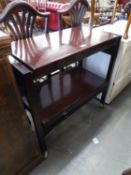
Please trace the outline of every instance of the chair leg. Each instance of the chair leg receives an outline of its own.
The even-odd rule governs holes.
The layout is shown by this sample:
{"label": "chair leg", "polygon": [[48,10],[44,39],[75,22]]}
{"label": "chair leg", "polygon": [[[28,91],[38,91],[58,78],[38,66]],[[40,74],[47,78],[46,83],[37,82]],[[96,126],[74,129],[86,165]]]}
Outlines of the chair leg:
{"label": "chair leg", "polygon": [[105,105],[104,103],[100,102],[99,105],[100,108],[104,109]]}
{"label": "chair leg", "polygon": [[99,105],[101,109],[102,107],[104,109],[105,104],[105,100],[107,89],[103,92],[102,91],[102,95],[100,101],[100,105]]}
{"label": "chair leg", "polygon": [[131,168],[128,169],[124,171],[123,171],[122,175],[131,175]]}
{"label": "chair leg", "polygon": [[48,156],[48,151],[46,150],[44,154],[44,155],[45,160]]}

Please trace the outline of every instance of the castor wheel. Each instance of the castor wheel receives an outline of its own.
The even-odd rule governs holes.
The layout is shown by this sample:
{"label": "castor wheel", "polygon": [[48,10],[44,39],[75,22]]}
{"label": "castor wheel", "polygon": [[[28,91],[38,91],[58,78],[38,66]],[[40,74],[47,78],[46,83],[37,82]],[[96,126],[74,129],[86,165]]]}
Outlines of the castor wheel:
{"label": "castor wheel", "polygon": [[100,108],[104,109],[105,106],[104,103],[100,103],[99,106]]}
{"label": "castor wheel", "polygon": [[45,151],[44,158],[46,159],[48,156],[48,151]]}

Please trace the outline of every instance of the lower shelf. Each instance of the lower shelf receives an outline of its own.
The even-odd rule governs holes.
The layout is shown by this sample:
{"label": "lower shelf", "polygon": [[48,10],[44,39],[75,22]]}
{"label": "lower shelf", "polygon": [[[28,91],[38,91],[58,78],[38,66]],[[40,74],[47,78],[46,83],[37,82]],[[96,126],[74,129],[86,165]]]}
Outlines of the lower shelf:
{"label": "lower shelf", "polygon": [[102,78],[88,71],[81,68],[77,68],[52,76],[50,81],[41,86],[41,88],[38,88],[39,99],[41,104],[41,110],[40,112],[41,116],[41,120],[44,125],[49,125],[54,122],[52,121],[58,120],[61,116],[66,114],[73,110],[77,109],[78,107],[86,102],[99,93],[103,91],[107,88],[108,83]]}

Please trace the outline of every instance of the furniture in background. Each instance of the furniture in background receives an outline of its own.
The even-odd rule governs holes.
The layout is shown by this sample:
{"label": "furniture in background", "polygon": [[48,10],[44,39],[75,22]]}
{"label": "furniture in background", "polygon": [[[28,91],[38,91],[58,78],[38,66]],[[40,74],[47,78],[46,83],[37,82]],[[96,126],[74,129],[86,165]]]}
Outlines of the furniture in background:
{"label": "furniture in background", "polygon": [[126,24],[125,29],[123,37],[124,39],[128,39],[128,35],[130,31],[129,30],[131,22],[131,13],[130,11],[128,21],[127,22],[127,26]]}
{"label": "furniture in background", "polygon": [[128,1],[130,0],[118,0],[118,4],[120,4],[124,7],[126,3],[130,2]]}
{"label": "furniture in background", "polygon": [[[127,22],[127,20],[120,20],[111,24],[109,24],[104,26],[98,27],[98,30],[103,31],[109,32],[121,35],[123,37],[121,40],[120,45],[117,56],[116,62],[113,70],[111,79],[108,91],[106,97],[106,103],[111,103],[114,98],[131,82],[131,68],[130,70],[131,64],[130,56],[131,54],[131,48],[130,50],[131,44],[131,28],[130,30],[129,28],[131,21],[131,13]],[[86,60],[84,65],[85,69],[90,70],[98,75],[105,78],[108,65],[107,59],[108,61],[110,60],[110,56],[101,52],[95,55],[94,55]],[[101,57],[102,61],[100,63],[98,57]]]}
{"label": "furniture in background", "polygon": [[121,12],[121,8],[122,9],[120,5],[118,4],[118,0],[105,1],[101,0],[97,0],[96,6],[96,10],[99,14],[99,19],[96,25],[99,26],[108,24],[114,21],[115,19],[116,21]]}
{"label": "furniture in background", "polygon": [[[67,1],[69,0],[61,1],[62,2],[55,0],[57,1],[49,1],[43,0],[38,1],[32,0],[27,0],[27,2],[40,11],[47,11],[51,12],[49,23],[49,30],[53,31],[58,30],[58,17],[57,10],[58,12],[60,11],[64,13],[67,11],[66,15],[62,15],[63,23],[64,24],[63,28],[70,26],[71,21],[71,17],[69,16],[68,11],[72,12],[71,11],[71,10],[75,4],[80,3],[81,3],[81,0]],[[95,7],[95,2],[94,0],[88,3],[90,4],[87,6],[85,17],[84,15],[83,19],[83,23],[87,23],[92,22],[94,23],[94,26],[98,26],[103,25],[107,23],[111,23],[109,22],[114,19],[116,15],[113,10],[116,5],[118,6],[117,0],[115,0],[114,5],[108,8],[104,8],[104,10],[97,9],[97,7]],[[38,26],[42,26],[43,24],[43,22],[40,18],[37,23],[38,23]],[[94,15],[94,20],[92,20],[92,15]],[[85,1],[86,5],[88,2],[89,1]],[[108,15],[103,15],[104,13]],[[117,9],[116,7],[115,9]],[[90,5],[90,8],[89,6]],[[76,17],[76,14],[75,15]]]}
{"label": "furniture in background", "polygon": [[[7,0],[0,0],[0,14],[1,14],[4,8],[5,8],[9,1]],[[4,24],[0,24],[0,29],[4,31],[8,31],[7,30]]]}
{"label": "furniture in background", "polygon": [[[62,3],[61,1],[61,3],[53,1],[42,1],[37,3],[37,2],[30,0],[27,2],[37,9],[42,12],[48,11],[52,14],[50,14],[49,26],[48,25],[49,30],[53,31],[58,30],[58,21],[57,10],[63,9],[69,5],[68,1],[67,3]],[[43,23],[41,19],[40,18],[38,22],[37,22],[40,27]]]}
{"label": "furniture in background", "polygon": [[[78,26],[80,27],[75,27],[56,32],[51,32],[47,34],[42,34],[40,35],[13,41],[12,44],[12,55],[14,59],[14,63],[12,63],[15,73],[18,82],[25,92],[23,97],[25,106],[29,109],[32,115],[41,149],[45,150],[46,147],[45,142],[45,138],[46,134],[56,126],[59,122],[67,117],[67,116],[101,92],[103,92],[101,103],[104,103],[105,99],[106,92],[109,84],[111,74],[116,57],[117,51],[119,46],[119,42],[121,37],[110,33],[102,32],[97,31],[97,28],[92,30],[86,27],[82,27]],[[105,79],[102,78],[83,69],[81,65],[60,71],[52,75],[45,79],[45,77],[53,72],[73,63],[73,62],[80,61],[82,62],[85,57],[90,55],[96,52],[102,50],[111,54],[111,58],[108,73]],[[8,15],[12,10],[14,13],[16,7],[23,4],[18,2],[9,6],[8,7]],[[0,21],[6,21],[6,16],[4,16]]]}
{"label": "furniture in background", "polygon": [[105,0],[107,1],[103,0],[105,1],[101,0],[97,0],[96,3],[96,10],[100,15],[99,16],[99,20],[97,24],[97,26],[104,25],[108,23],[110,23],[110,22],[112,15],[113,6],[111,2],[109,4],[109,1]]}
{"label": "furniture in background", "polygon": [[[79,12],[75,6],[78,6],[75,4],[80,4],[84,4],[84,1],[79,0],[73,1],[72,1],[69,6],[68,6],[64,9],[58,10],[58,14],[60,19],[60,25],[62,25],[62,20],[63,19],[63,24],[66,24],[68,26],[74,26],[74,21],[72,24],[72,20],[75,19],[75,24],[78,19],[77,24],[79,20],[79,24],[86,23],[86,24],[91,22],[91,26],[95,26],[93,27],[104,25],[108,23],[113,22],[116,17],[118,14],[116,13],[118,5],[117,0],[114,0],[116,1],[112,3],[114,4],[109,7],[103,7],[103,9],[99,8],[98,10],[95,6],[96,6],[95,1],[91,1],[90,8],[87,1],[85,1],[86,12],[84,15],[84,10],[82,10],[83,14],[81,13],[80,13],[82,17],[81,20],[77,17],[78,13],[80,12],[80,5],[79,6]],[[65,28],[65,25],[64,26]]]}
{"label": "furniture in background", "polygon": [[[49,23],[49,30],[53,30],[54,31],[59,29],[58,22],[59,22],[58,19],[58,11],[65,12],[63,11],[68,11],[68,9],[71,13],[71,9],[72,11],[74,5],[79,3],[80,4],[81,4],[81,0],[67,1],[69,0],[59,2],[57,1],[46,1],[46,2],[44,1],[37,3],[35,1],[29,0],[28,2],[33,6],[39,10],[42,11],[47,11],[51,12]],[[93,14],[95,17],[95,20],[97,20],[99,16],[98,13],[96,13],[94,14],[94,8],[93,10],[95,3],[95,1],[93,0],[91,2],[91,12],[89,12],[90,8],[89,7],[88,1],[82,0],[82,5],[84,1],[86,8],[87,6],[86,11],[86,13],[84,17],[83,22],[86,23],[91,19],[90,23],[91,22],[92,23],[94,16],[93,18]],[[71,21],[68,13],[68,16],[65,17],[63,23],[65,20],[64,27],[63,25],[64,29],[68,24],[68,21]],[[39,19],[39,23],[41,26],[41,22]],[[79,8],[79,12],[76,13],[79,13],[80,11],[80,9]],[[84,15],[82,14],[81,14],[82,16]],[[79,18],[78,21],[80,20]],[[84,11],[83,12],[84,14]]]}
{"label": "furniture in background", "polygon": [[[12,39],[17,41],[18,40],[19,40],[32,37],[33,33],[34,26],[36,17],[39,16],[45,18],[45,25],[44,30],[45,28],[45,33],[47,32],[48,22],[48,20],[50,13],[47,12],[43,13],[39,12],[26,2],[22,1],[21,2],[17,1],[18,2],[13,2],[8,4],[8,5],[3,12],[0,17],[0,22],[4,22],[6,26],[7,26],[10,31]],[[22,94],[23,93],[26,94],[26,90],[25,92],[20,86]],[[39,136],[38,135],[38,140],[40,141],[43,139],[39,139]],[[36,130],[38,129],[37,126],[38,126],[36,123]],[[29,44],[30,43],[27,43],[27,49]],[[35,52],[35,48],[36,47],[32,48]],[[22,48],[22,46],[20,46],[20,51]],[[43,143],[39,145],[45,145]],[[43,150],[45,150],[45,147],[43,147]],[[38,56],[35,57],[38,58]],[[39,128],[40,130],[40,127]]]}
{"label": "furniture in background", "polygon": [[49,26],[49,30],[58,30],[59,29],[58,24],[58,16],[57,11],[61,9],[65,9],[69,4],[70,3],[64,3],[52,2],[48,1],[47,3],[46,10],[50,12],[51,13],[50,17]]}
{"label": "furniture in background", "polygon": [[37,18],[37,16],[39,16],[43,18],[44,27],[44,31],[47,32],[48,28],[48,21],[50,13],[48,12],[42,13],[33,8],[32,6],[27,3],[23,1],[19,2],[20,1],[16,1],[14,2],[8,4],[8,5],[3,12],[0,17],[0,22],[3,22],[10,31],[10,33],[14,41],[15,40],[22,39],[28,37],[32,37],[33,32],[34,28],[35,21]]}
{"label": "furniture in background", "polygon": [[0,174],[3,175],[26,175],[37,165],[44,159],[44,155],[41,153],[35,134],[31,129],[31,126],[27,117],[25,113],[21,98],[18,89],[14,75],[10,64],[8,60],[8,55],[12,54],[11,53],[11,40],[9,36],[4,33],[0,31],[0,126],[0,163]]}
{"label": "furniture in background", "polygon": [[83,17],[85,16],[86,12],[90,10],[90,7],[87,0],[77,0],[75,1],[71,1],[71,2],[65,9],[59,10],[58,9],[59,30],[63,29],[65,25],[64,24],[68,25],[70,27],[80,26],[81,25],[83,21]]}
{"label": "furniture in background", "polygon": [[128,169],[124,171],[123,171],[122,175],[131,175],[131,168]]}
{"label": "furniture in background", "polygon": [[[114,18],[112,18],[112,24],[110,24],[103,26],[98,27],[98,30],[103,31],[109,32],[121,35],[123,37],[121,40],[120,45],[117,56],[116,62],[113,70],[111,79],[108,91],[106,97],[106,103],[111,103],[114,98],[131,82],[131,73],[130,69],[131,65],[130,57],[131,53],[130,49],[131,41],[131,29],[129,29],[131,21],[131,12],[128,19],[129,20],[121,20],[114,22]],[[109,64],[110,58],[110,56],[101,52],[91,56],[90,58],[85,59],[84,65],[84,68],[104,78],[105,77],[106,77],[107,72],[107,68]],[[117,1],[114,7],[114,15],[112,16],[115,16],[116,9],[117,5]],[[101,63],[98,58],[98,57],[101,57]]]}

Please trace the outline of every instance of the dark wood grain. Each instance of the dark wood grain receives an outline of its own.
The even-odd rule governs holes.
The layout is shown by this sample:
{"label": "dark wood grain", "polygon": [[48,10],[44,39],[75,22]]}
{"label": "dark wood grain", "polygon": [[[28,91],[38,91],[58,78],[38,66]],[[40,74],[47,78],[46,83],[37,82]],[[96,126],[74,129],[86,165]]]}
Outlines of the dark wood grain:
{"label": "dark wood grain", "polygon": [[[27,39],[12,42],[12,54],[16,62],[13,66],[18,79],[18,80],[25,90],[26,93],[25,96],[27,100],[24,100],[25,105],[30,109],[36,128],[37,135],[42,149],[45,149],[45,143],[43,139],[50,130],[55,126],[62,120],[64,119],[86,102],[97,95],[101,92],[104,92],[102,96],[101,102],[104,103],[106,93],[109,83],[112,71],[115,61],[120,39],[121,37],[117,35],[109,33],[99,31],[94,28],[91,34],[87,27],[75,27],[72,28],[53,33],[45,34]],[[62,68],[74,62],[82,60],[86,57],[98,51],[106,51],[111,55],[111,59],[108,71],[107,78],[103,79],[96,75],[90,73],[90,72],[83,70],[83,68],[78,66],[74,68],[68,70],[68,69],[58,72],[58,74],[52,76],[44,82],[38,81],[44,76],[51,72]]]}
{"label": "dark wood grain", "polygon": [[48,82],[44,83],[41,87],[37,87],[37,91],[41,107],[41,112],[40,110],[41,117],[41,121],[46,128],[50,127],[51,124],[58,121],[62,115],[68,115],[72,110],[76,110],[79,105],[79,107],[86,102],[91,99],[95,92],[97,94],[103,90],[103,88],[106,88],[108,84],[105,80],[94,74],[88,71],[81,68],[74,68],[74,69],[66,71],[62,73],[52,76],[50,82]]}
{"label": "dark wood grain", "polygon": [[[82,59],[88,55],[89,55],[100,50],[105,50],[103,49],[107,47],[108,44],[108,47],[115,43],[114,42],[118,36],[117,35],[105,32],[101,32],[96,29],[93,30],[91,34],[87,27],[73,27],[75,28],[68,29],[58,32],[49,33],[45,35],[45,34],[31,38],[29,39],[12,42],[12,55],[26,66],[32,71],[35,71],[35,74],[41,70],[42,70],[42,74],[47,74],[63,66]],[[54,43],[55,40],[55,45]]]}
{"label": "dark wood grain", "polygon": [[[86,98],[87,96],[91,96],[92,93],[104,83],[104,79],[101,78],[87,71],[80,68],[76,68],[71,70],[70,70],[63,73],[52,76],[50,82],[44,83],[41,87],[37,88],[40,98],[43,116],[42,117],[43,122],[45,123],[50,119],[57,115],[60,111],[60,113],[65,111],[74,104],[78,100]],[[61,109],[59,108],[61,105]]]}
{"label": "dark wood grain", "polygon": [[0,171],[2,175],[11,175],[18,174],[22,175],[26,174],[35,166],[43,160],[44,156],[41,154],[37,144],[36,145],[36,140],[35,136],[31,130],[31,127],[25,114],[19,94],[17,89],[15,80],[14,79],[12,71],[8,62],[7,59],[0,59],[0,125],[1,123],[0,130],[0,156],[1,154],[0,163]]}
{"label": "dark wood grain", "polygon": [[40,151],[40,149],[38,145],[37,140],[35,135],[31,129],[31,126],[27,117],[25,113],[21,98],[18,89],[11,66],[9,63],[8,58],[9,50],[11,51],[11,49],[9,49],[9,44],[10,38],[8,40],[7,35],[0,33],[0,39],[1,43],[3,39],[3,41],[5,50],[6,50],[5,40],[6,40],[7,48],[8,52],[1,53],[3,50],[2,43],[0,46],[0,174],[3,175],[27,175],[34,166],[35,166],[42,161],[44,157]]}

